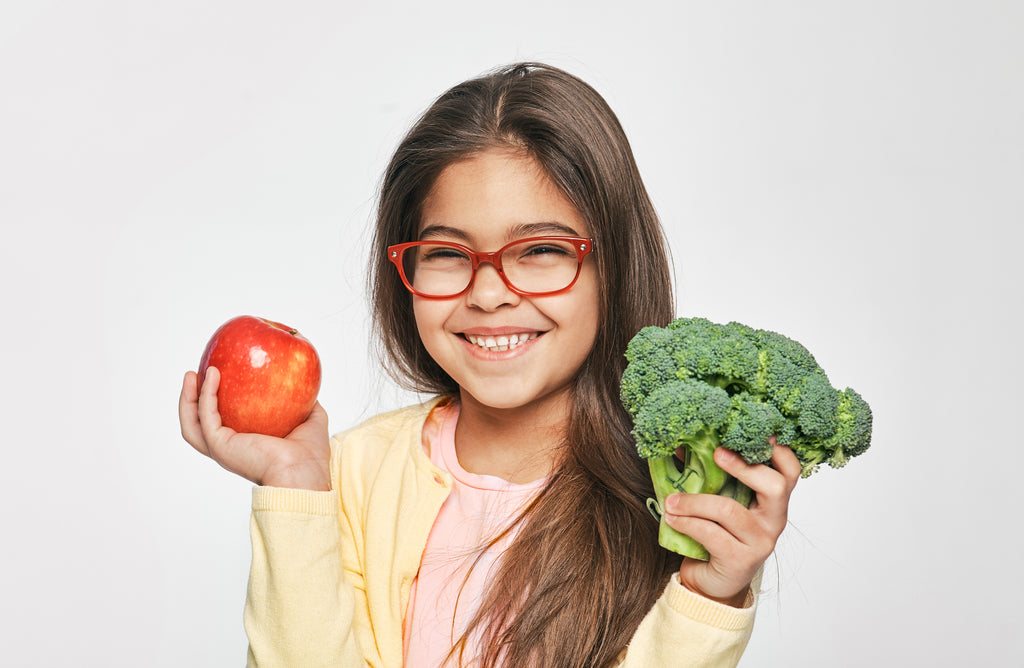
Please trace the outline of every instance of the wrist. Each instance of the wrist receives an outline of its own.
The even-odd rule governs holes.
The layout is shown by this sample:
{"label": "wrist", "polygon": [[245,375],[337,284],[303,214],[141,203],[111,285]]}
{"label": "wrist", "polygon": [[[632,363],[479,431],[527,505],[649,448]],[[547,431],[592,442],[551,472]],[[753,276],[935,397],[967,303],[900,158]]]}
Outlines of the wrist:
{"label": "wrist", "polygon": [[328,476],[312,472],[286,470],[279,472],[269,472],[260,482],[260,486],[312,491],[332,491],[331,481]]}
{"label": "wrist", "polygon": [[679,583],[688,590],[697,595],[724,605],[739,609],[747,607],[747,603],[750,591],[750,582],[737,592],[731,594],[716,592],[709,592],[683,578],[682,573],[677,574]]}

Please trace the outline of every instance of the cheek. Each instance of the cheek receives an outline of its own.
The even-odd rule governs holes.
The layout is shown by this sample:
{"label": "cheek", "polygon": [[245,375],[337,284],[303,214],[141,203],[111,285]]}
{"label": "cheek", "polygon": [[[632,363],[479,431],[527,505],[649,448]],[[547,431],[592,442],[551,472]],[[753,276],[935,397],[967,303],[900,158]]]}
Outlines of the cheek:
{"label": "cheek", "polygon": [[413,314],[417,331],[424,346],[431,355],[435,356],[437,338],[442,332],[444,316],[436,303],[414,297],[413,306]]}
{"label": "cheek", "polygon": [[596,279],[592,276],[583,275],[571,293],[573,302],[568,307],[564,319],[572,329],[581,349],[588,355],[595,341],[600,323],[600,306]]}
{"label": "cheek", "polygon": [[588,356],[595,343],[600,325],[598,310],[595,305],[593,309],[587,311],[582,314],[580,319],[583,326],[581,336],[586,342],[585,348]]}
{"label": "cheek", "polygon": [[579,307],[583,315],[591,322],[595,324],[600,320],[601,303],[598,277],[595,269],[591,266],[586,268],[582,273],[576,287],[580,287],[580,303]]}

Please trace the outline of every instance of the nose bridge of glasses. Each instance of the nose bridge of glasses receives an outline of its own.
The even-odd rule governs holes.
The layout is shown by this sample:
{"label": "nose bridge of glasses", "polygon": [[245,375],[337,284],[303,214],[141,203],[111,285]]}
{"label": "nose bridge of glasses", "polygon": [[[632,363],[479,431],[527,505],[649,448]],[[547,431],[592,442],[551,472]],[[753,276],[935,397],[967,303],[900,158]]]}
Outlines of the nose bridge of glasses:
{"label": "nose bridge of glasses", "polygon": [[[480,274],[484,265],[489,265],[495,276],[501,284],[502,289],[511,288],[508,278],[505,274],[500,261],[500,252],[474,253],[472,274],[470,278],[470,289],[475,288],[479,282]],[[485,276],[485,281],[488,280]]]}
{"label": "nose bridge of glasses", "polygon": [[472,252],[474,274],[483,264],[490,264],[497,272],[502,273],[501,256],[502,250],[497,251],[485,252]]}

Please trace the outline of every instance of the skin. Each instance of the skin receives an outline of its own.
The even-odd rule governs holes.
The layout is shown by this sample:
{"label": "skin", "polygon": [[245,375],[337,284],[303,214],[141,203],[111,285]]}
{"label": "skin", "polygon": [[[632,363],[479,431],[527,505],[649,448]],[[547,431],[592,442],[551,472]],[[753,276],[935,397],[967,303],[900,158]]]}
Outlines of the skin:
{"label": "skin", "polygon": [[[495,475],[520,484],[548,475],[570,407],[569,389],[596,336],[598,324],[598,283],[594,262],[585,260],[578,280],[570,291],[545,297],[523,296],[511,291],[491,264],[481,265],[468,291],[457,298],[441,300],[414,298],[414,312],[419,334],[429,354],[460,386],[461,411],[454,438],[461,466],[474,473]],[[590,236],[582,216],[532,159],[520,153],[489,151],[449,166],[441,173],[423,204],[419,238],[458,242],[480,251],[492,251],[516,239],[539,235]],[[495,338],[504,334],[528,334],[533,339],[504,351],[487,351],[468,340],[472,337]]]}
{"label": "skin", "polygon": [[200,392],[197,374],[192,371],[186,372],[179,401],[179,416],[183,438],[199,452],[209,457],[226,469],[259,485],[320,491],[330,491],[329,457],[330,453],[327,414],[318,402],[307,420],[283,439],[259,434],[238,433],[222,424],[217,407],[217,391],[220,379],[219,370],[210,366]]}
{"label": "skin", "polygon": [[[468,292],[450,300],[426,300],[414,296],[414,312],[419,333],[428,352],[460,385],[461,410],[455,436],[460,465],[472,472],[499,476],[516,484],[536,480],[550,474],[571,405],[570,384],[597,337],[599,285],[593,260],[586,260],[576,285],[566,293],[545,297],[524,297],[511,291],[491,265],[481,265]],[[698,494],[674,494],[666,499],[666,522],[702,543],[711,554],[709,561],[684,559],[679,572],[680,583],[698,594],[737,607],[742,606],[753,577],[773,550],[786,524],[790,496],[799,478],[800,464],[788,447],[776,446],[770,465],[750,465],[721,447],[715,454],[717,464],[756,492],[749,509],[729,498]],[[584,220],[532,159],[519,152],[488,151],[445,168],[424,202],[420,238],[457,241],[478,251],[496,250],[513,239],[542,235],[590,236]],[[330,491],[327,415],[318,403],[308,420],[283,439],[236,432],[222,425],[217,410],[218,371],[211,367],[201,389],[194,371],[185,374],[179,404],[182,435],[196,450],[258,485]],[[534,338],[508,351],[485,351],[466,337],[495,337],[511,333],[528,333]]]}

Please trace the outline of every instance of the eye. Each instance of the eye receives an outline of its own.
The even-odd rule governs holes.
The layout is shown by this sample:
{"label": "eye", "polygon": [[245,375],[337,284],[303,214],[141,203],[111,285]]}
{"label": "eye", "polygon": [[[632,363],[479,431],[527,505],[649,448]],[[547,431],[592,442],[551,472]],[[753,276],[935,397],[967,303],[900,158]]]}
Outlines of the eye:
{"label": "eye", "polygon": [[428,262],[431,261],[447,261],[470,260],[466,253],[455,247],[444,245],[425,245],[420,247],[418,255],[420,261]]}
{"label": "eye", "polygon": [[574,245],[570,241],[547,240],[525,240],[524,242],[510,246],[503,257],[503,261],[524,263],[545,264],[568,262],[575,263],[577,258]]}
{"label": "eye", "polygon": [[525,254],[528,255],[540,255],[552,253],[561,254],[569,254],[569,249],[559,245],[547,243],[527,246]]}

